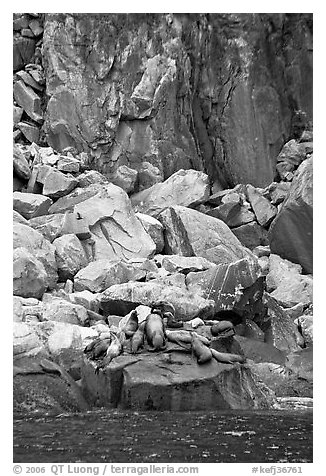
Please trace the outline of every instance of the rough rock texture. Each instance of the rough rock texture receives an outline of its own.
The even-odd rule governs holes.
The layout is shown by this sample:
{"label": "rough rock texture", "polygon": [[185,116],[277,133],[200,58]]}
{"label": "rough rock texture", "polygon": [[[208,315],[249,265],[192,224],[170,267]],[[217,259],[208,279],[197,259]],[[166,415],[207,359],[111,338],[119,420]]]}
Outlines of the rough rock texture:
{"label": "rough rock texture", "polygon": [[184,256],[201,256],[214,263],[230,263],[246,257],[252,257],[251,253],[245,248],[241,244],[225,223],[218,219],[203,214],[195,210],[180,206],[173,206],[163,211],[159,216],[159,220],[162,222],[165,229],[165,249],[168,254],[180,254]]}
{"label": "rough rock texture", "polygon": [[138,175],[137,171],[125,165],[120,165],[117,169],[114,174],[110,177],[110,181],[116,185],[120,187],[127,193],[133,193],[137,179],[137,175]]}
{"label": "rough rock texture", "polygon": [[213,263],[210,262],[204,258],[198,257],[187,257],[176,255],[169,255],[163,257],[162,262],[162,267],[171,273],[176,272],[180,272],[184,274],[188,274],[189,272],[204,271],[210,268],[215,267]]}
{"label": "rough rock texture", "polygon": [[106,185],[90,185],[88,188],[78,189],[68,196],[60,199],[49,209],[50,213],[73,211],[88,224],[92,240],[92,259],[96,260],[101,259],[108,259],[113,261],[119,259],[123,260],[142,257],[148,258],[154,254],[156,247],[153,241],[146,232],[133,211],[127,194],[119,187],[112,184]]}
{"label": "rough rock texture", "polygon": [[49,288],[53,288],[56,283],[58,278],[57,271],[57,266],[55,258],[55,247],[45,239],[42,234],[28,226],[18,223],[14,223],[13,230],[13,245],[14,249],[21,247],[25,248],[36,258],[41,262],[44,267],[48,277],[48,284]]}
{"label": "rough rock texture", "polygon": [[209,319],[213,315],[214,307],[214,301],[205,299],[198,295],[173,285],[167,285],[163,282],[158,282],[152,281],[145,283],[138,283],[132,282],[114,285],[99,295],[99,300],[106,315],[112,314],[125,315],[140,304],[149,305],[162,301],[170,302],[175,308],[176,319],[189,320],[198,316]]}
{"label": "rough rock texture", "polygon": [[97,168],[104,173],[113,173],[120,164],[137,168],[144,159],[159,168],[166,178],[180,168],[193,168],[207,171],[212,179],[226,184],[251,183],[256,186],[266,186],[273,180],[277,155],[293,129],[298,126],[298,117],[312,118],[312,16],[308,14],[82,14],[46,14],[44,21],[43,52],[49,100],[45,117],[45,129],[48,141],[56,149],[61,150],[68,146],[90,153]]}
{"label": "rough rock texture", "polygon": [[160,253],[163,249],[164,245],[163,226],[158,220],[151,216],[146,214],[140,213],[136,213],[137,218],[139,219],[146,232],[147,232],[152,239],[156,246],[156,253]]}
{"label": "rough rock texture", "polygon": [[27,219],[29,219],[43,215],[47,214],[48,210],[52,203],[51,199],[38,194],[28,193],[23,193],[16,191],[13,195],[13,204],[14,210],[18,211],[21,215]]}
{"label": "rough rock texture", "polygon": [[18,177],[19,177],[25,180],[28,180],[31,174],[30,167],[29,169],[29,164],[20,148],[15,144],[14,143],[13,152],[13,165],[14,171]]}
{"label": "rough rock texture", "polygon": [[74,177],[69,174],[65,174],[57,170],[53,169],[47,174],[44,180],[43,185],[43,194],[52,198],[59,198],[68,194],[78,185],[78,181]]}
{"label": "rough rock texture", "polygon": [[271,251],[276,254],[293,262],[301,264],[305,272],[312,273],[313,269],[313,159],[311,158],[304,161],[298,168],[292,183],[288,197],[283,203],[281,210],[275,219],[269,231],[269,236]]}
{"label": "rough rock texture", "polygon": [[258,222],[262,226],[268,226],[275,217],[277,213],[276,207],[270,203],[268,199],[263,196],[259,191],[252,186],[253,185],[247,184],[247,193],[248,199],[255,214]]}
{"label": "rough rock texture", "polygon": [[48,286],[48,276],[42,262],[39,260],[25,248],[19,247],[14,250],[13,257],[13,294],[19,296],[41,298]]}
{"label": "rough rock texture", "polygon": [[241,243],[244,246],[252,250],[254,248],[260,245],[266,245],[269,243],[268,238],[268,232],[261,226],[255,222],[251,222],[238,227],[232,229],[232,231]]}
{"label": "rough rock texture", "polygon": [[147,214],[152,216],[157,217],[161,211],[170,206],[177,205],[188,207],[196,205],[206,201],[209,196],[210,191],[209,186],[208,176],[204,173],[193,170],[183,170],[181,169],[170,177],[164,183],[157,183],[148,189],[133,195],[131,201],[135,211]]}
{"label": "rough rock texture", "polygon": [[57,238],[52,242],[55,247],[55,253],[58,270],[59,279],[65,281],[68,279],[72,279],[78,271],[85,267],[88,263],[84,250],[78,238],[73,234],[66,234],[61,237]]}
{"label": "rough rock texture", "polygon": [[55,321],[73,324],[78,325],[83,325],[87,322],[88,317],[86,309],[82,306],[78,304],[71,303],[64,299],[54,298],[49,301],[44,303],[44,308],[43,317],[45,321]]}
{"label": "rough rock texture", "polygon": [[113,408],[118,406],[125,409],[186,411],[203,410],[258,408],[268,408],[270,404],[270,399],[255,382],[249,369],[245,366],[224,364],[218,363],[215,359],[201,366],[197,365],[192,356],[177,351],[167,354],[155,355],[151,354],[135,356],[121,356],[115,359],[110,365],[96,375],[92,363],[86,360],[82,370],[82,377],[83,387],[90,400],[98,406]]}

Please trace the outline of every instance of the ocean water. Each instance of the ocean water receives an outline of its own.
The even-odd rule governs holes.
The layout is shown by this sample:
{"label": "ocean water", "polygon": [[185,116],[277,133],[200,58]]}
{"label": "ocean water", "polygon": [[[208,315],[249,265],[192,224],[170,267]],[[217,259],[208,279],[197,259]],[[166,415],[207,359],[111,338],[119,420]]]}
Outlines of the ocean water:
{"label": "ocean water", "polygon": [[52,416],[27,416],[14,418],[14,463],[106,463],[176,463],[205,462],[209,463],[228,462],[312,462],[313,418],[312,410],[232,411],[197,412],[140,412],[102,409],[83,413]]}

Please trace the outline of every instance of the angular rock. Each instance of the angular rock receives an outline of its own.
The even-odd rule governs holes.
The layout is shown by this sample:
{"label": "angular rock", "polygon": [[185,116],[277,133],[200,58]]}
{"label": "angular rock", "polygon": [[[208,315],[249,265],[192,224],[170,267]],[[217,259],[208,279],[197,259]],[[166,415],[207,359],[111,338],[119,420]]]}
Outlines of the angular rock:
{"label": "angular rock", "polygon": [[142,162],[138,171],[138,190],[141,191],[149,188],[159,182],[163,182],[164,178],[163,174],[158,167],[156,167],[150,163],[145,161],[146,162]]}
{"label": "angular rock", "polygon": [[278,349],[273,345],[269,343],[254,339],[249,338],[244,336],[237,335],[233,338],[239,345],[245,357],[255,362],[256,363],[269,362],[280,365],[284,365],[286,361],[286,352]]}
{"label": "angular rock", "polygon": [[80,388],[62,367],[47,359],[35,357],[21,359],[15,363],[14,368],[13,397],[13,405],[15,414],[26,414],[26,412],[36,412],[40,415],[57,415],[69,412],[87,411],[89,406],[82,395]]}
{"label": "angular rock", "polygon": [[75,290],[78,291],[88,290],[96,293],[101,292],[108,288],[114,284],[119,284],[128,282],[130,280],[137,280],[145,277],[146,273],[144,270],[135,268],[129,264],[121,261],[113,261],[102,259],[90,263],[84,268],[77,273],[74,280]]}
{"label": "angular rock", "polygon": [[20,107],[14,105],[13,108],[13,124],[15,125],[20,122],[23,113],[23,109]]}
{"label": "angular rock", "polygon": [[295,263],[300,263],[306,273],[312,273],[313,269],[313,165],[312,158],[304,161],[297,170],[295,177],[292,183],[288,198],[284,201],[280,212],[274,221],[269,231],[269,236],[271,251],[276,254]]}
{"label": "angular rock", "polygon": [[13,46],[13,72],[23,68],[27,64],[29,63],[32,58],[34,54],[35,48],[35,41],[31,39],[22,37],[14,37]]}
{"label": "angular rock", "polygon": [[277,158],[277,162],[284,162],[292,166],[292,171],[300,165],[302,161],[306,159],[306,148],[302,143],[298,143],[294,138],[284,145],[282,149]]}
{"label": "angular rock", "polygon": [[269,272],[266,278],[266,288],[273,298],[280,302],[285,307],[292,307],[300,303],[304,305],[312,303],[313,299],[313,281],[311,276],[305,275],[301,275],[302,267],[283,259],[277,255],[271,254],[269,258]]}
{"label": "angular rock", "polygon": [[[172,352],[168,354],[156,355],[118,356],[110,365],[110,372],[101,371],[96,376],[94,364],[85,360],[82,370],[82,377],[83,387],[90,400],[100,406],[111,408],[118,407],[143,411],[149,410],[160,411],[195,411],[203,408],[211,410],[229,409],[268,408],[271,401],[255,382],[249,369],[245,366],[238,366],[218,363],[214,358],[203,366],[198,366],[193,357],[182,352]],[[191,391],[192,399],[185,398]]]}
{"label": "angular rock", "polygon": [[25,357],[30,356],[35,356],[39,354],[46,357],[47,353],[42,341],[38,337],[33,327],[25,323],[13,322],[13,354],[15,360]]}
{"label": "angular rock", "polygon": [[264,333],[260,328],[253,320],[249,319],[245,319],[243,323],[242,323],[235,327],[236,334],[247,338],[253,340],[258,340],[264,342]]}
{"label": "angular rock", "polygon": [[14,145],[13,150],[13,166],[14,170],[18,177],[19,177],[25,180],[28,180],[31,174],[31,173],[28,162],[20,149],[17,145]]}
{"label": "angular rock", "polygon": [[37,143],[39,140],[40,135],[40,131],[38,127],[33,124],[25,122],[20,122],[17,124],[17,128],[21,131],[23,135],[29,142],[33,143]]}
{"label": "angular rock", "polygon": [[29,20],[27,16],[28,15],[23,15],[19,17],[14,19],[13,22],[13,29],[14,31],[18,31],[24,28],[27,28],[29,24]]}
{"label": "angular rock", "polygon": [[55,253],[58,270],[59,279],[66,281],[67,279],[71,279],[83,268],[87,266],[88,262],[82,246],[78,238],[73,234],[66,234],[58,238],[57,238],[52,242],[55,247]]}
{"label": "angular rock", "polygon": [[303,339],[296,326],[292,320],[288,317],[282,308],[272,296],[265,292],[264,295],[264,300],[265,304],[268,309],[268,315],[270,318],[270,327],[265,332],[265,341],[273,345],[277,348],[288,353],[292,351],[296,351],[301,347],[303,347]]}
{"label": "angular rock", "polygon": [[165,210],[160,214],[159,218],[165,229],[165,248],[167,253],[172,254],[179,254],[183,256],[201,256],[212,262],[217,264],[224,263],[231,263],[246,257],[253,257],[250,251],[244,248],[225,223],[218,219],[203,214],[197,211],[187,208],[179,206],[174,206]]}
{"label": "angular rock", "polygon": [[29,22],[29,27],[31,30],[34,36],[38,36],[42,34],[43,32],[43,28],[40,24],[40,22],[38,19],[34,19]]}
{"label": "angular rock", "polygon": [[14,85],[14,97],[19,106],[21,106],[30,118],[37,122],[42,122],[43,120],[41,104],[40,98],[31,87],[25,85],[23,81],[19,79]]}
{"label": "angular rock", "polygon": [[13,221],[19,223],[29,226],[29,221],[24,218],[20,213],[14,210],[13,211]]}
{"label": "angular rock", "polygon": [[205,299],[198,295],[175,286],[170,286],[163,283],[150,281],[152,282],[140,283],[130,282],[112,286],[99,295],[99,301],[105,315],[114,314],[125,315],[140,304],[149,305],[161,301],[165,301],[169,302],[175,307],[176,313],[176,318],[187,321],[193,318],[198,317],[209,319],[214,314],[214,301]]}
{"label": "angular rock", "polygon": [[[60,156],[60,157],[57,163],[57,168],[59,171],[66,172],[75,173],[79,172],[80,168],[80,160],[77,159],[73,157],[65,156]],[[79,186],[79,182],[78,180],[78,184]]]}
{"label": "angular rock", "polygon": [[127,193],[133,193],[137,179],[138,173],[136,170],[130,168],[125,165],[120,165],[117,169],[114,174],[110,178],[111,182],[117,186],[121,188]]}
{"label": "angular rock", "polygon": [[57,170],[53,169],[46,176],[43,183],[44,184],[43,189],[43,194],[48,196],[51,198],[57,198],[62,197],[69,194],[73,189],[77,187],[78,181],[72,176],[63,174],[63,173]]}
{"label": "angular rock", "polygon": [[267,187],[266,188],[264,192],[264,195],[268,197],[272,204],[276,206],[283,202],[286,198],[288,195],[291,185],[290,183],[286,182],[273,182]]}
{"label": "angular rock", "polygon": [[30,219],[28,225],[40,233],[48,240],[51,242],[61,235],[62,230],[64,222],[65,214],[61,213],[46,215]]}
{"label": "angular rock", "polygon": [[40,233],[28,226],[14,222],[13,231],[13,245],[14,249],[21,247],[25,248],[36,258],[42,263],[48,276],[48,286],[51,290],[55,286],[58,277],[57,272],[57,267],[55,259],[55,249],[52,244],[47,241]]}
{"label": "angular rock", "polygon": [[19,247],[14,250],[13,257],[13,294],[25,297],[32,297],[41,298],[48,286],[48,277],[45,269],[42,263],[25,248]]}
{"label": "angular rock", "polygon": [[262,193],[257,190],[256,188],[249,184],[247,186],[247,193],[248,199],[255,214],[258,222],[262,226],[267,227],[275,217],[277,213],[277,209],[270,203],[268,199],[264,197]]}
{"label": "angular rock", "polygon": [[43,317],[44,321],[55,321],[84,326],[88,319],[87,310],[83,306],[76,304],[70,302],[64,299],[57,298],[53,298],[44,304],[44,308]]}
{"label": "angular rock", "polygon": [[212,216],[221,220],[227,224],[231,228],[240,226],[254,221],[256,216],[250,211],[246,208],[242,206],[239,202],[228,201],[211,210],[207,212],[207,215]]}
{"label": "angular rock", "polygon": [[21,215],[27,219],[33,218],[47,214],[49,208],[53,202],[50,198],[38,194],[28,193],[23,193],[16,191],[13,195],[13,204],[14,210],[18,211]]}
{"label": "angular rock", "polygon": [[82,187],[83,188],[87,187],[92,184],[108,184],[109,180],[109,179],[99,172],[95,170],[88,170],[90,171],[85,171],[85,172],[78,176],[78,187]]}
{"label": "angular rock", "polygon": [[156,246],[156,253],[160,253],[164,247],[164,242],[163,227],[161,223],[155,218],[145,214],[140,213],[136,213],[136,216],[140,221],[145,230],[149,235],[155,244]]}
{"label": "angular rock", "polygon": [[232,229],[232,231],[237,238],[241,243],[244,246],[252,250],[260,245],[268,245],[269,241],[268,240],[268,232],[261,226],[257,222],[252,222]]}
{"label": "angular rock", "polygon": [[74,198],[65,197],[60,204],[57,202],[55,207],[49,208],[56,211],[63,210],[72,210],[87,222],[94,241],[93,248],[93,259],[125,260],[143,257],[145,258],[150,257],[155,253],[156,247],[153,241],[146,232],[134,213],[127,195],[122,189],[112,184],[106,185],[92,185],[85,189],[78,189],[82,192]]}
{"label": "angular rock", "polygon": [[186,278],[186,284],[188,289],[194,293],[198,294],[204,298],[215,300],[215,311],[226,309],[240,308],[245,306],[251,295],[247,296],[246,291],[257,281],[260,276],[260,269],[257,262],[247,259],[243,259],[227,264],[213,265],[208,270],[194,273],[189,273]]}
{"label": "angular rock", "polygon": [[90,232],[87,220],[82,218],[76,213],[66,212],[64,215],[62,227],[61,232],[62,235],[67,234],[74,234],[81,240],[87,239],[91,237],[91,232]]}
{"label": "angular rock", "polygon": [[311,315],[302,315],[296,320],[303,336],[304,340],[306,346],[309,346],[313,344],[313,316]]}
{"label": "angular rock", "polygon": [[194,206],[204,202],[209,198],[209,185],[208,176],[204,173],[193,170],[184,170],[182,169],[169,177],[166,181],[154,185],[148,189],[133,195],[131,201],[135,211],[147,214],[156,217],[166,208],[173,205],[181,205],[187,207]]}
{"label": "angular rock", "polygon": [[168,255],[163,258],[162,263],[162,267],[171,273],[178,272],[185,274],[192,272],[203,271],[207,270],[213,267],[215,268],[215,265],[204,258],[198,257],[187,257],[176,255]]}
{"label": "angular rock", "polygon": [[13,321],[16,322],[22,322],[23,318],[23,305],[20,298],[17,296],[13,296]]}
{"label": "angular rock", "polygon": [[69,296],[69,300],[73,303],[79,304],[86,308],[87,309],[98,313],[99,311],[99,304],[98,300],[97,295],[87,290],[83,290],[83,291],[70,293]]}
{"label": "angular rock", "polygon": [[16,77],[22,79],[25,84],[32,87],[32,88],[42,92],[43,88],[43,87],[35,81],[33,77],[26,71],[20,71],[16,73]]}

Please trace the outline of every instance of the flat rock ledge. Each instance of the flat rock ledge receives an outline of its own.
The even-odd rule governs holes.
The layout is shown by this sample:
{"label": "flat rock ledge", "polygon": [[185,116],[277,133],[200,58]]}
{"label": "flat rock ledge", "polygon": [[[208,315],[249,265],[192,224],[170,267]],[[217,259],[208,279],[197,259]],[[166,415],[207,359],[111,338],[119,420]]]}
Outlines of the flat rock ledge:
{"label": "flat rock ledge", "polygon": [[156,353],[149,352],[133,355],[123,355],[116,358],[110,364],[96,372],[96,364],[85,357],[82,367],[82,388],[84,396],[90,404],[101,407],[139,410],[176,411],[236,409],[256,409],[271,408],[274,403],[273,395],[265,386],[254,380],[253,374],[246,364],[221,364],[214,359],[200,366],[191,355],[180,351],[173,351],[169,347],[167,351]]}

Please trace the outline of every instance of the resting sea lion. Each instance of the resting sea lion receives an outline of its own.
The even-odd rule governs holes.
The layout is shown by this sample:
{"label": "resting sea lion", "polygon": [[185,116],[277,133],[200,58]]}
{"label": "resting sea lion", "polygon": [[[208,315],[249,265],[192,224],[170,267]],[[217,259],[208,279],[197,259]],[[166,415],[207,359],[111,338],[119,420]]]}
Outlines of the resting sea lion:
{"label": "resting sea lion", "polygon": [[138,318],[137,311],[135,310],[133,310],[129,315],[127,320],[125,324],[123,325],[122,329],[126,336],[127,337],[131,337],[136,331],[138,327]]}
{"label": "resting sea lion", "polygon": [[214,336],[231,336],[235,334],[235,332],[233,324],[229,321],[217,321],[211,328],[211,334]]}
{"label": "resting sea lion", "polygon": [[165,335],[163,321],[161,315],[154,313],[152,313],[147,316],[145,323],[145,331],[148,343],[156,350],[162,350],[165,346]]}
{"label": "resting sea lion", "polygon": [[95,339],[89,344],[85,347],[84,352],[86,354],[88,354],[88,357],[93,360],[97,359],[104,356],[107,350],[111,343],[111,335],[107,335],[107,333],[104,334],[99,337]]}
{"label": "resting sea lion", "polygon": [[194,332],[192,335],[192,349],[194,354],[197,358],[197,360],[198,364],[202,364],[207,362],[211,360],[212,356],[211,349],[206,346],[201,340],[197,334],[196,336]]}
{"label": "resting sea lion", "polygon": [[214,349],[211,349],[212,356],[219,362],[223,363],[227,363],[231,364],[235,362],[243,363],[246,361],[245,357],[240,355],[229,353],[223,353],[219,352]]}
{"label": "resting sea lion", "polygon": [[109,363],[116,357],[122,353],[123,348],[121,340],[123,340],[123,333],[121,333],[120,338],[116,335],[112,333],[112,341],[110,345],[107,349],[106,355],[105,358],[105,364]]}
{"label": "resting sea lion", "polygon": [[131,339],[131,351],[133,354],[137,353],[140,348],[143,345],[144,341],[145,329],[146,321],[143,321],[139,326],[135,333],[133,335]]}

